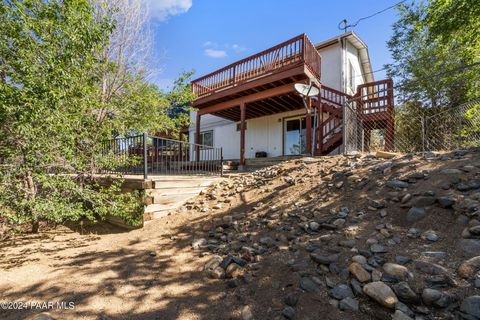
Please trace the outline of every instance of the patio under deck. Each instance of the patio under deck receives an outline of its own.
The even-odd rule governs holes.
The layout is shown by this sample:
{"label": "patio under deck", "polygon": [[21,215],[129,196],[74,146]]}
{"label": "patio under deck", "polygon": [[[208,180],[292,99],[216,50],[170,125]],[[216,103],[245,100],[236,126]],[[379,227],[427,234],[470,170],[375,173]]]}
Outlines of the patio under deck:
{"label": "patio under deck", "polygon": [[[304,33],[280,44],[227,66],[207,75],[192,81],[193,93],[197,96],[192,105],[198,109],[196,123],[196,144],[200,139],[200,131],[201,115],[210,114],[240,123],[240,166],[245,165],[245,120],[293,110],[304,109],[303,100],[295,93],[294,84],[299,82],[308,83],[312,82],[320,88],[320,66],[321,62],[320,57],[314,46]],[[309,136],[312,129],[307,127],[307,153],[311,151],[311,140]],[[312,116],[307,112],[307,117]],[[306,122],[310,125],[311,121]]]}

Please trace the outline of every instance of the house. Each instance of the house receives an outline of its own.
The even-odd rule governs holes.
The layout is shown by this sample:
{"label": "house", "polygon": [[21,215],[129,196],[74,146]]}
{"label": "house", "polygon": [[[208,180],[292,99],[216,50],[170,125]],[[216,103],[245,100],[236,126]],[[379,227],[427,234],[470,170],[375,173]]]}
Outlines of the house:
{"label": "house", "polygon": [[[273,157],[308,154],[321,155],[338,153],[346,147],[368,149],[372,130],[380,130],[384,137],[385,150],[393,146],[393,88],[391,80],[375,81],[366,44],[352,31],[314,45],[305,34],[303,34],[263,51],[229,65],[193,81],[192,87],[196,97],[192,105],[198,110],[191,113],[190,140],[201,145],[223,147],[223,159],[238,159],[241,165],[245,165],[245,160],[261,156]],[[294,88],[295,83],[310,84],[320,89],[319,94],[304,101]],[[346,135],[344,124],[355,115],[355,132],[361,132],[362,141]],[[191,159],[202,160],[202,151],[200,146],[191,154]]]}

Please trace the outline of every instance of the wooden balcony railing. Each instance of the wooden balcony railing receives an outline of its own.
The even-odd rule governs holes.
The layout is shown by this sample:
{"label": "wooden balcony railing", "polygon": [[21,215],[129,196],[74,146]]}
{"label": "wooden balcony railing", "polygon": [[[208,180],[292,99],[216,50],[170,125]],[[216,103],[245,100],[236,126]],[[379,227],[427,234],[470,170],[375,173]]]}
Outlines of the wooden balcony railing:
{"label": "wooden balcony railing", "polygon": [[314,76],[320,79],[320,66],[321,62],[320,57],[314,46],[305,34],[300,35],[273,47],[241,60],[220,69],[214,72],[192,81],[193,92],[198,97],[202,97],[207,96],[217,91],[236,86],[256,78],[277,72],[296,65],[304,64]]}
{"label": "wooden balcony railing", "polygon": [[366,83],[358,86],[356,95],[350,100],[356,102],[357,111],[362,114],[373,114],[385,112],[393,112],[394,101],[393,92],[393,81],[389,79]]}

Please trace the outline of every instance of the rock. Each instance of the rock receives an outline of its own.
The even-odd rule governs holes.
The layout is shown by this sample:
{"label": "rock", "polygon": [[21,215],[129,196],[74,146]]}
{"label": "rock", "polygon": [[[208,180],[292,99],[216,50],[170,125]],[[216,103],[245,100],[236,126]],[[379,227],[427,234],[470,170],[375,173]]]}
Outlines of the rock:
{"label": "rock", "polygon": [[393,285],[393,289],[398,298],[402,301],[408,303],[415,303],[415,304],[419,302],[419,299],[417,295],[410,287],[407,282],[400,282],[398,283]]}
{"label": "rock", "polygon": [[250,306],[247,305],[243,307],[241,311],[241,315],[243,320],[253,320],[254,318],[252,311]]}
{"label": "rock", "polygon": [[421,208],[433,205],[436,201],[436,198],[431,196],[419,196],[421,197],[417,197],[413,202],[413,207],[416,207]]}
{"label": "rock", "polygon": [[452,168],[449,168],[441,170],[442,175],[443,174],[452,175],[458,175],[464,173],[461,170]]}
{"label": "rock", "polygon": [[330,290],[330,295],[334,298],[338,300],[341,300],[348,297],[353,297],[353,293],[350,287],[346,284],[341,284],[334,287],[334,288]]}
{"label": "rock", "polygon": [[442,208],[450,208],[455,204],[455,200],[449,197],[438,197],[437,200],[439,204]]}
{"label": "rock", "polygon": [[395,294],[389,286],[384,283],[380,281],[375,281],[377,282],[373,282],[366,284],[363,288],[363,292],[368,296],[382,305],[388,308],[394,308],[398,300]]}
{"label": "rock", "polygon": [[414,228],[410,228],[407,233],[407,236],[410,238],[416,238],[420,237],[421,231],[420,229]]}
{"label": "rock", "polygon": [[312,293],[320,293],[321,290],[320,289],[314,281],[309,277],[302,277],[300,281],[300,287],[307,292]]}
{"label": "rock", "polygon": [[192,243],[191,245],[193,249],[198,249],[207,245],[208,242],[207,241],[205,238],[201,238],[199,239],[195,239]]}
{"label": "rock", "polygon": [[378,244],[374,244],[370,246],[370,251],[374,253],[384,253],[388,252],[388,250],[385,246]]}
{"label": "rock", "polygon": [[353,261],[351,262],[356,262],[360,264],[361,265],[365,265],[367,262],[367,258],[362,255],[357,255],[353,256],[351,260]]}
{"label": "rock", "polygon": [[416,222],[422,220],[427,214],[426,210],[423,208],[412,207],[407,213],[406,220],[409,222]]}
{"label": "rock", "polygon": [[471,317],[466,319],[480,319],[480,295],[476,295],[474,296],[470,296],[464,299],[460,307],[460,311],[464,314],[469,316]]}
{"label": "rock", "polygon": [[439,237],[435,232],[434,230],[428,230],[423,233],[422,232],[421,238],[429,241],[434,242],[438,241]]}
{"label": "rock", "polygon": [[401,311],[400,310],[396,310],[394,314],[392,316],[392,320],[412,320],[414,319],[410,317]]}
{"label": "rock", "polygon": [[411,200],[412,196],[410,193],[406,193],[401,199],[401,203],[404,204],[402,203],[406,203]]}
{"label": "rock", "polygon": [[461,263],[457,271],[459,275],[463,278],[468,279],[472,278],[476,272],[480,271],[480,256],[476,256]]}
{"label": "rock", "polygon": [[457,242],[457,247],[466,253],[471,254],[478,254],[479,251],[480,253],[480,239],[462,239],[458,241]]}
{"label": "rock", "polygon": [[244,272],[244,270],[242,267],[235,263],[232,263],[226,268],[225,273],[226,278],[237,278],[243,276]]}
{"label": "rock", "polygon": [[295,307],[298,302],[298,295],[292,292],[288,294],[287,295],[285,298],[285,302],[288,306]]}
{"label": "rock", "polygon": [[339,245],[342,247],[351,248],[355,247],[356,243],[356,240],[355,239],[352,239],[348,240],[343,240],[339,242]]}
{"label": "rock", "polygon": [[391,188],[406,188],[408,187],[408,183],[400,180],[390,180],[386,182],[386,185]]}
{"label": "rock", "polygon": [[204,268],[205,271],[214,269],[219,266],[223,259],[219,256],[217,255],[213,255],[205,265]]}
{"label": "rock", "polygon": [[395,261],[399,264],[403,265],[408,263],[412,261],[412,259],[408,257],[404,256],[395,256]]}
{"label": "rock", "polygon": [[475,225],[477,226],[474,226],[470,228],[469,229],[469,233],[475,236],[480,236],[480,225]]}
{"label": "rock", "polygon": [[314,221],[313,221],[309,223],[309,229],[313,231],[317,231],[320,227],[320,224]]}
{"label": "rock", "polygon": [[214,268],[207,271],[208,276],[213,279],[221,279],[225,278],[225,270],[222,268],[218,266]]}
{"label": "rock", "polygon": [[442,292],[439,291],[434,289],[433,289],[428,288],[424,289],[421,296],[423,301],[426,305],[431,306],[435,301],[439,300],[442,296]]}
{"label": "rock", "polygon": [[350,264],[349,269],[350,273],[359,281],[362,282],[366,282],[371,280],[371,276],[370,273],[365,270],[362,266],[362,265],[356,262],[354,262]]}
{"label": "rock", "polygon": [[428,274],[435,275],[448,274],[448,270],[442,266],[437,264],[419,260],[414,260],[414,264],[415,268],[423,272]]}
{"label": "rock", "polygon": [[282,314],[285,318],[290,320],[295,318],[295,309],[290,306],[288,306],[283,309]]}
{"label": "rock", "polygon": [[404,266],[398,264],[392,263],[385,263],[383,266],[384,271],[388,274],[394,277],[399,280],[404,280],[409,276],[409,272],[407,268]]}
{"label": "rock", "polygon": [[47,313],[41,313],[37,315],[32,318],[32,320],[55,320],[55,318],[54,318]]}
{"label": "rock", "polygon": [[347,310],[358,311],[359,309],[359,304],[358,300],[355,299],[350,297],[346,297],[340,301],[338,306],[340,310],[346,311]]}
{"label": "rock", "polygon": [[337,220],[333,221],[332,225],[336,226],[337,227],[343,226],[345,224],[346,220],[342,218],[338,218],[340,219],[335,219]]}
{"label": "rock", "polygon": [[311,259],[319,264],[328,265],[332,263],[338,262],[339,256],[339,254],[325,255],[323,255],[319,253],[314,252],[310,254]]}
{"label": "rock", "polygon": [[268,247],[270,247],[274,245],[275,241],[270,237],[263,237],[259,239],[260,244],[264,245]]}

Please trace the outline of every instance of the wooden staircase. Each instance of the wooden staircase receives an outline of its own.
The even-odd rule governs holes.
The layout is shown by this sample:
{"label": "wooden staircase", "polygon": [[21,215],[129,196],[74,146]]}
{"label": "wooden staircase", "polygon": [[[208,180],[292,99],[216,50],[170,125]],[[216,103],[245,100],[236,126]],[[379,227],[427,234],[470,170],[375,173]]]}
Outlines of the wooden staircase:
{"label": "wooden staircase", "polygon": [[363,144],[368,151],[370,143],[370,137],[372,130],[378,129],[385,130],[385,150],[390,150],[393,148],[394,134],[394,115],[393,84],[391,80],[383,80],[374,82],[362,84],[357,87],[357,93],[353,96],[331,88],[322,85],[320,92],[320,98],[316,100],[319,117],[318,125],[315,131],[316,136],[315,155],[327,155],[339,147],[344,143],[343,126],[344,108],[348,101],[350,114],[354,113],[356,125],[361,125],[361,130],[363,130]]}

